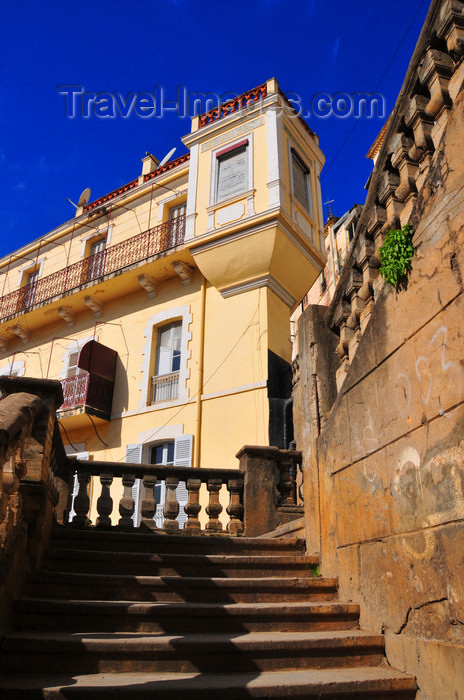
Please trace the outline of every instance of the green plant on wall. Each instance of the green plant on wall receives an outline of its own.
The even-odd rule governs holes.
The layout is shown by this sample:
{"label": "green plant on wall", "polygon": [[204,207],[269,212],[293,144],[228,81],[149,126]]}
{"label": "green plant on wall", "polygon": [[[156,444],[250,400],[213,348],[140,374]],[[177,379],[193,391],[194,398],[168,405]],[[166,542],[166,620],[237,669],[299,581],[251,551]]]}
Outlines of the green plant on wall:
{"label": "green plant on wall", "polygon": [[386,282],[392,286],[398,287],[400,283],[406,279],[412,269],[411,261],[414,253],[414,246],[412,241],[413,233],[412,227],[408,224],[399,229],[392,229],[387,232],[385,240],[383,244],[379,249],[381,266],[379,270],[380,274],[385,278]]}

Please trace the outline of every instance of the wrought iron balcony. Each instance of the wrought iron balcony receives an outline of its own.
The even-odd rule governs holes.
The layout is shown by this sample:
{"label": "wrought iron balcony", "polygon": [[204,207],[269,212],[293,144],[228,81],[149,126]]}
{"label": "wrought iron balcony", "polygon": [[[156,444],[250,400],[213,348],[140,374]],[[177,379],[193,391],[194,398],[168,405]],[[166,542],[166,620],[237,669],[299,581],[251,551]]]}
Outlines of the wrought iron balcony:
{"label": "wrought iron balcony", "polygon": [[83,285],[97,281],[106,275],[119,271],[132,264],[140,262],[183,243],[185,232],[185,215],[183,215],[143,232],[120,243],[109,247],[93,256],[88,257],[32,283],[3,296],[0,301],[0,322],[20,312],[26,312],[62,294],[78,288]]}
{"label": "wrought iron balcony", "polygon": [[178,397],[179,383],[179,372],[175,372],[173,373],[152,377],[152,403],[155,403],[163,401],[167,401]]}
{"label": "wrought iron balcony", "polygon": [[79,373],[61,380],[63,395],[63,402],[58,412],[68,411],[74,409],[82,409],[81,413],[86,413],[94,415],[105,420],[110,420],[117,360],[117,352],[93,340],[85,344],[80,352],[78,361]]}
{"label": "wrought iron balcony", "polygon": [[83,372],[75,376],[66,378],[61,381],[64,399],[63,403],[58,410],[63,411],[80,408],[86,413],[90,413],[107,420],[110,420],[114,383],[93,373]]}

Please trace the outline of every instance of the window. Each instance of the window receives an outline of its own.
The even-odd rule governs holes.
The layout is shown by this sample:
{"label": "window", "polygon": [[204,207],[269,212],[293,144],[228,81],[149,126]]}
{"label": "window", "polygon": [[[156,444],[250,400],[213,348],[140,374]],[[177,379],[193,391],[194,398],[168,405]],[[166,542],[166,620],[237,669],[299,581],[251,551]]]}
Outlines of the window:
{"label": "window", "polygon": [[186,212],[186,203],[183,203],[183,204],[173,207],[169,210],[169,220],[172,221],[176,221],[180,219],[185,216]]}
{"label": "window", "polygon": [[185,228],[186,203],[185,203],[172,207],[169,211],[169,240],[167,243],[167,247],[172,247],[182,242]]}
{"label": "window", "polygon": [[179,389],[179,373],[181,362],[181,348],[182,322],[177,321],[159,328],[157,334],[157,340],[154,375],[152,381],[152,403],[170,400],[178,397]]}
{"label": "window", "polygon": [[354,220],[350,225],[348,231],[348,238],[350,244],[352,240],[353,240],[356,232],[356,221]]}
{"label": "window", "polygon": [[215,201],[218,202],[230,198],[247,191],[249,186],[248,143],[248,139],[216,153],[217,164],[216,173],[216,194]]}
{"label": "window", "polygon": [[84,372],[78,366],[78,362],[80,351],[79,351],[71,352],[68,356],[68,362],[66,370],[66,376],[67,378],[76,376]]}
{"label": "window", "polygon": [[100,277],[104,274],[105,253],[106,241],[105,237],[91,243],[88,261],[87,278],[87,282],[91,281]]}
{"label": "window", "polygon": [[10,377],[23,376],[25,372],[25,361],[13,361],[4,366],[0,370],[0,376],[8,376]]}
{"label": "window", "polygon": [[22,307],[25,308],[31,307],[34,302],[34,299],[37,287],[37,283],[39,278],[39,271],[38,269],[30,273],[29,273],[26,279],[26,283],[24,289],[22,303]]}
{"label": "window", "polygon": [[[147,455],[148,448],[149,463],[154,465],[165,466],[191,467],[193,438],[191,434],[179,436],[173,440],[167,440],[147,446],[140,444],[126,445],[126,463],[141,463],[143,455]],[[156,526],[161,528],[164,521],[163,509],[166,495],[165,480],[156,484],[154,493],[157,506],[154,518]],[[176,519],[181,530],[187,518],[184,508],[188,500],[188,490],[184,481],[180,481],[176,490],[176,497],[179,504],[179,513]],[[132,496],[134,500],[134,513],[132,519],[136,527],[140,524],[141,512],[141,480],[136,478],[132,491]]]}
{"label": "window", "polygon": [[[188,365],[191,353],[188,345],[192,335],[188,328],[192,322],[192,316],[189,305],[167,308],[155,314],[148,320],[144,330],[144,336],[145,340],[142,352],[140,395],[138,405],[139,411],[152,411],[163,406],[163,402],[170,401],[177,404],[188,401],[189,395],[188,379],[190,372]],[[168,332],[162,337],[162,331],[167,331],[173,326],[178,327],[172,331],[174,338],[169,339]],[[173,385],[160,388],[163,383]],[[157,403],[154,402],[155,396]]]}
{"label": "window", "polygon": [[327,287],[327,282],[324,270],[323,270],[321,274],[321,292],[323,293],[326,291]]}
{"label": "window", "polygon": [[[174,441],[167,442],[152,446],[150,450],[150,464],[162,466],[169,466],[173,465],[174,459]],[[157,505],[155,517],[155,522],[158,527],[162,527],[164,520],[163,506],[165,501],[165,486],[164,482],[158,482],[155,487],[154,494]]]}
{"label": "window", "polygon": [[298,201],[307,212],[311,214],[312,208],[310,170],[306,166],[296,152],[292,149],[291,153],[292,159],[292,188],[293,194]]}

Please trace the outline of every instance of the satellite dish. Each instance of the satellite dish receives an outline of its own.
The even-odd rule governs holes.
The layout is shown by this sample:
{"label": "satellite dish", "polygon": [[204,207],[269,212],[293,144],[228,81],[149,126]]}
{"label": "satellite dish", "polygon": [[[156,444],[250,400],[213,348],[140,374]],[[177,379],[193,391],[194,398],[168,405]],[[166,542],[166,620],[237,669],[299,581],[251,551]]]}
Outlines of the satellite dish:
{"label": "satellite dish", "polygon": [[162,167],[169,161],[176,150],[176,148],[173,148],[161,161],[158,165],[157,168],[158,169]]}
{"label": "satellite dish", "polygon": [[86,188],[82,193],[79,198],[78,203],[78,207],[82,207],[86,205],[89,201],[91,193],[91,189],[90,188]]}

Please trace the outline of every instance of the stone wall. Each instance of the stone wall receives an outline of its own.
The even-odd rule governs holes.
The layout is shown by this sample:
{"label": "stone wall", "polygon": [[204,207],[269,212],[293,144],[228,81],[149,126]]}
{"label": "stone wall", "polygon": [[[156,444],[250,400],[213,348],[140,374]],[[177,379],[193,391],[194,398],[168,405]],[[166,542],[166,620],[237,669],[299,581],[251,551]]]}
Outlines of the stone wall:
{"label": "stone wall", "polygon": [[3,396],[0,402],[0,637],[10,629],[13,600],[18,596],[28,571],[38,568],[49,539],[53,522],[57,519],[62,520],[66,512],[69,489],[70,474],[55,415],[56,409],[63,401],[61,383],[53,381],[2,377],[0,381],[0,391]]}
{"label": "stone wall", "polygon": [[[339,393],[326,417],[323,406],[314,418],[314,401],[330,403],[336,371],[329,361],[322,363],[320,358],[331,357],[338,336],[322,338],[314,310],[308,309],[300,318],[300,380],[296,386],[295,403],[300,407],[297,422],[296,447],[303,451],[306,489],[306,528],[309,551],[320,551],[322,575],[339,576],[341,597],[360,602],[362,610],[361,625],[374,631],[385,630],[389,663],[417,676],[420,691],[417,697],[440,700],[462,697],[464,685],[464,293],[464,93],[459,92],[409,220],[415,232],[413,267],[407,286],[399,292],[376,281],[376,301]],[[318,335],[316,356],[312,344],[301,340]]]}

